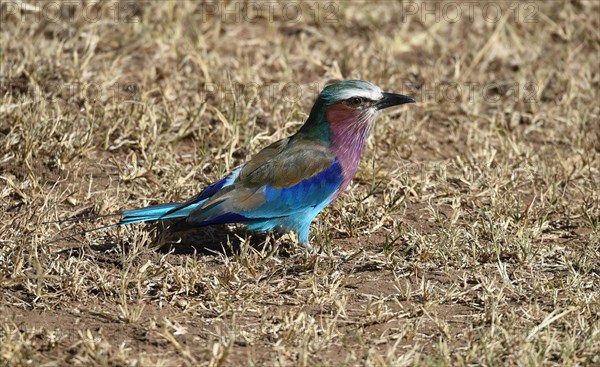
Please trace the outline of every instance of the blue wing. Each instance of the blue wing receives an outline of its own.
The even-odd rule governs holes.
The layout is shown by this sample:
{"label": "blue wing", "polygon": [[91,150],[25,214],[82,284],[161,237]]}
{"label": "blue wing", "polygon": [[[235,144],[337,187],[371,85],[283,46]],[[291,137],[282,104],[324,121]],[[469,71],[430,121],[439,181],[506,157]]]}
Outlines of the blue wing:
{"label": "blue wing", "polygon": [[265,199],[265,203],[257,208],[241,214],[245,214],[251,217],[264,217],[288,215],[316,207],[329,200],[338,188],[343,178],[341,165],[336,159],[327,169],[290,187],[282,188],[274,188],[266,184],[264,191]]}
{"label": "blue wing", "polygon": [[242,170],[238,179],[234,184],[223,188],[216,193],[209,199],[197,207],[188,215],[187,222],[199,225],[233,222],[239,222],[286,217],[312,209],[325,206],[339,187],[343,179],[342,167],[339,161],[334,158],[329,150],[321,146],[307,146],[303,145],[295,149],[290,149],[259,166],[254,166],[251,172]]}

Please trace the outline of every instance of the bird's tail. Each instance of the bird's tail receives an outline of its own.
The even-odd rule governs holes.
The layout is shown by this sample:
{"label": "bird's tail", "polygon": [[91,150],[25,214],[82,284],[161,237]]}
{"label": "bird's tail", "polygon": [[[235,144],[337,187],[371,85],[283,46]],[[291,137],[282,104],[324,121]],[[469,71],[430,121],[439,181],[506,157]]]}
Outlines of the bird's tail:
{"label": "bird's tail", "polygon": [[70,218],[56,221],[46,222],[43,224],[73,222],[78,222],[84,220],[93,220],[115,216],[123,216],[119,222],[76,233],[72,235],[55,239],[47,243],[48,244],[82,235],[104,229],[131,224],[170,219],[183,218],[187,217],[191,211],[205,200],[194,203],[172,203],[155,205],[137,209],[127,210],[117,213],[99,216],[79,218]]}
{"label": "bird's tail", "polygon": [[182,203],[171,203],[167,204],[161,204],[137,209],[127,210],[120,212],[123,217],[118,223],[118,225],[124,225],[152,221],[178,218],[187,216],[197,205],[193,205],[182,207]]}

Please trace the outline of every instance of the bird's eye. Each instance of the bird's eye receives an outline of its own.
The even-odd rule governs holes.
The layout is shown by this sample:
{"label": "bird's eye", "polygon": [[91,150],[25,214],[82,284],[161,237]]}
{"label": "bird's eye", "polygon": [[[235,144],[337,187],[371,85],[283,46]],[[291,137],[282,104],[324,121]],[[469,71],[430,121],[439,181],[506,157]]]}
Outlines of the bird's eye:
{"label": "bird's eye", "polygon": [[364,101],[364,99],[360,97],[352,97],[347,100],[347,104],[352,107],[357,107],[361,105]]}

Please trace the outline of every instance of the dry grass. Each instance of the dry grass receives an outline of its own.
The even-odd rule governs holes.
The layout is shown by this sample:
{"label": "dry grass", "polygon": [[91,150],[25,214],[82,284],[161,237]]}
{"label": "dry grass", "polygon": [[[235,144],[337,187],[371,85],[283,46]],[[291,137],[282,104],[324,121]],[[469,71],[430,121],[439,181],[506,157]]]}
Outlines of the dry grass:
{"label": "dry grass", "polygon": [[[294,7],[247,15],[242,2],[230,2],[228,12],[196,2],[104,2],[76,6],[54,2],[2,1],[0,112],[0,365],[312,366],[495,365],[600,365],[600,136],[599,3],[594,1],[545,2],[520,4],[476,2],[472,18],[463,2],[462,16],[455,23],[453,9],[440,3],[291,3]],[[183,245],[156,250],[156,231],[144,226],[105,230],[47,245],[52,239],[96,226],[98,222],[42,224],[55,219],[110,213],[147,204],[185,199],[266,145],[295,131],[303,122],[318,91],[331,79],[360,78],[418,98],[419,104],[391,111],[379,121],[350,191],[318,217],[313,226],[313,243],[325,256],[310,258],[289,239],[262,237],[232,228],[217,228],[188,234]],[[195,253],[204,245],[239,246],[233,255]],[[254,11],[268,2],[249,2]],[[504,16],[494,21],[494,11],[501,8]],[[438,15],[420,13],[426,5]]]}

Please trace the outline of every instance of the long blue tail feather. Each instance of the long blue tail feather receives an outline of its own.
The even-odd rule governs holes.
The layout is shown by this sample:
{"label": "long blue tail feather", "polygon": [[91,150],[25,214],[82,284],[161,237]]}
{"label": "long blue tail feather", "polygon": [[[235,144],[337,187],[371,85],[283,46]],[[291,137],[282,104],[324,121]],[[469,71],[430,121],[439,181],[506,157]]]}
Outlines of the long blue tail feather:
{"label": "long blue tail feather", "polygon": [[185,217],[200,204],[205,200],[193,204],[184,206],[180,203],[172,203],[155,205],[143,208],[122,211],[120,214],[124,217],[119,221],[118,225],[125,225],[144,222],[178,218]]}
{"label": "long blue tail feather", "polygon": [[138,223],[187,217],[192,210],[205,201],[203,200],[192,204],[186,203],[177,203],[161,204],[137,209],[127,210],[117,213],[93,217],[75,218],[70,218],[57,221],[53,221],[45,222],[44,224],[71,222],[99,219],[118,215],[123,216],[119,222],[79,232],[68,236],[55,239],[45,244],[49,244],[68,239],[88,233],[104,229]]}

